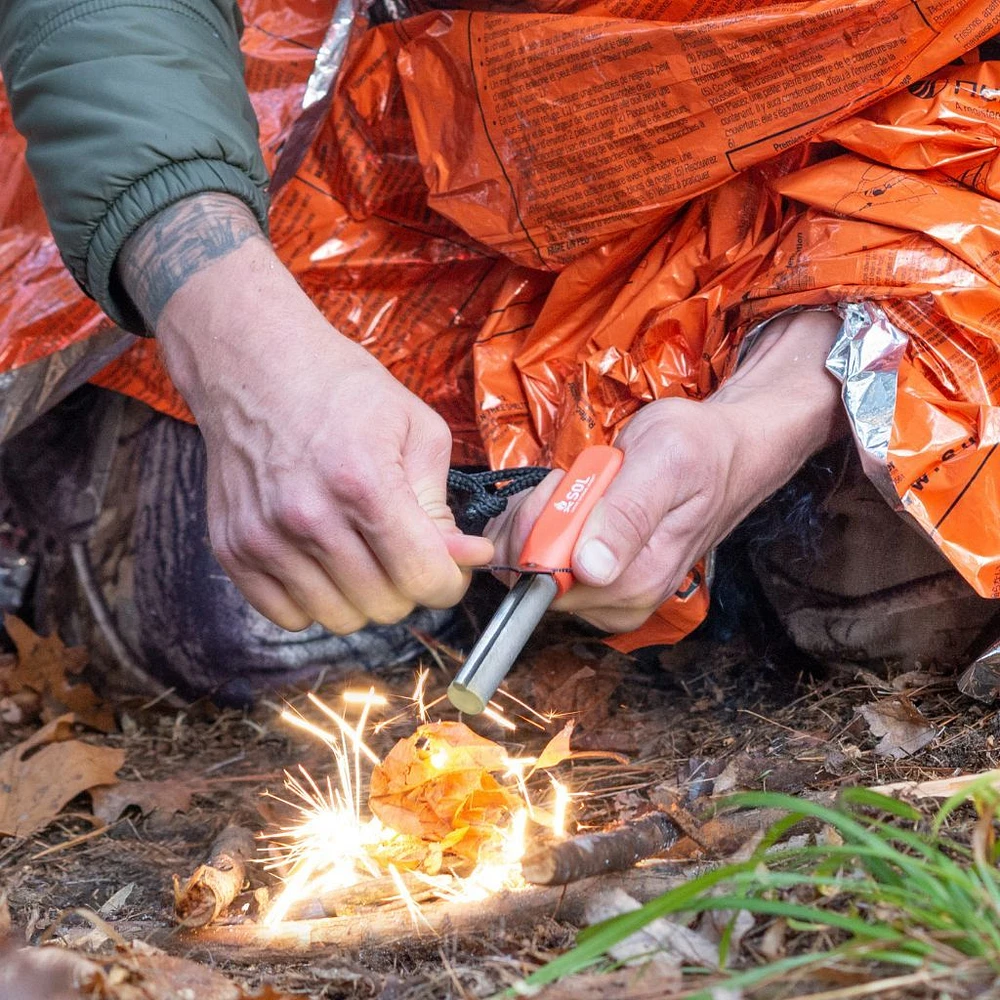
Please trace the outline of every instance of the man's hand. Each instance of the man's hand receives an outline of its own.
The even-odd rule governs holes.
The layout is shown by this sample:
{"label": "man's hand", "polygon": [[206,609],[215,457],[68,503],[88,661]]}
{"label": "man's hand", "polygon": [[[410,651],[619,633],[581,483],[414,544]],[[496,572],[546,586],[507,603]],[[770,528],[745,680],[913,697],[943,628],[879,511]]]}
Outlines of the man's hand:
{"label": "man's hand", "polygon": [[125,246],[119,268],[122,280],[160,341],[170,373],[195,415],[207,443],[209,524],[213,546],[222,565],[253,606],[284,628],[301,630],[315,620],[342,635],[368,624],[400,621],[416,604],[440,608],[457,604],[469,582],[468,567],[489,562],[493,548],[487,540],[459,533],[445,499],[452,436],[443,420],[398,382],[365,351],[332,328],[277,259],[249,211],[236,198],[208,194],[185,200],[152,220]]}
{"label": "man's hand", "polygon": [[[692,566],[726,535],[758,504],[788,480],[809,456],[841,433],[838,383],[823,368],[840,322],[830,313],[805,312],[773,321],[746,362],[716,394],[702,402],[674,398],[648,403],[631,420],[614,443],[626,453],[622,469],[588,519],[572,557],[576,585],[555,604],[610,632],[626,632],[639,627],[682,583]],[[528,533],[563,476],[554,471],[541,485],[489,525],[488,533],[496,542],[498,562],[515,564]]]}

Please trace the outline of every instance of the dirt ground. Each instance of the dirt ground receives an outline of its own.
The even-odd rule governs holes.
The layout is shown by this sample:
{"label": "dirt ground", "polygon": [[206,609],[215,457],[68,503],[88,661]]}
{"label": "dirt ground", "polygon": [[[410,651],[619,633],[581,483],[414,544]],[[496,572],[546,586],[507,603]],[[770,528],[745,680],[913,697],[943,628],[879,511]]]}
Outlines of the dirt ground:
{"label": "dirt ground", "polygon": [[[641,813],[655,789],[673,789],[693,814],[713,791],[761,788],[795,793],[851,785],[934,778],[997,767],[1000,756],[1000,718],[997,711],[959,695],[952,676],[885,668],[881,675],[842,663],[807,672],[792,658],[752,652],[740,641],[724,644],[696,640],[635,658],[619,657],[572,624],[557,620],[544,626],[510,680],[510,691],[542,711],[554,709],[578,718],[574,747],[623,753],[628,763],[588,756],[561,766],[567,783],[588,795],[578,800],[576,818],[583,825],[600,826]],[[0,884],[7,896],[15,933],[31,944],[62,939],[79,948],[109,946],[87,914],[98,914],[126,940],[140,939],[217,968],[250,989],[266,985],[311,997],[398,1000],[491,996],[572,945],[576,929],[544,916],[532,926],[498,924],[490,934],[418,935],[390,948],[321,950],[306,957],[232,952],[201,943],[196,935],[179,933],[173,921],[172,876],[189,874],[203,859],[214,836],[229,822],[260,831],[280,817],[280,807],[261,793],[280,790],[283,769],[301,762],[323,775],[328,751],[278,719],[281,697],[260,701],[252,712],[219,711],[206,702],[175,711],[134,701],[117,705],[120,732],[86,735],[86,741],[123,749],[122,781],[173,781],[191,796],[162,793],[161,802],[132,806],[106,827],[91,814],[90,795],[82,794],[49,826],[29,839],[0,838]],[[877,741],[860,709],[903,693],[937,734],[926,747],[900,760],[876,752]],[[422,662],[431,669],[431,697],[443,692],[454,666],[445,650],[433,649]],[[380,689],[406,695],[412,690],[413,666],[379,677]],[[413,729],[413,719],[403,718],[372,741],[379,754]],[[535,750],[548,735],[525,725],[507,741]],[[36,726],[0,728],[0,751],[14,745]],[[475,725],[483,735],[500,740],[506,735],[487,719]],[[346,683],[321,685],[320,695],[333,698]],[[284,692],[289,704],[303,704],[305,691]],[[108,900],[131,884],[125,900],[109,909]],[[267,882],[267,873],[256,872],[254,882]]]}

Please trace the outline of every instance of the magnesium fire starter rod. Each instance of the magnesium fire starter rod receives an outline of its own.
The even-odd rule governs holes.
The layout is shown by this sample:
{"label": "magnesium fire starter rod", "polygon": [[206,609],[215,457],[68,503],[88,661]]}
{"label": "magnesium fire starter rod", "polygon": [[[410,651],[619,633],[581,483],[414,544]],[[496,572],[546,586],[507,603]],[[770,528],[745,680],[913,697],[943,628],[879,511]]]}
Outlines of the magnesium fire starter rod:
{"label": "magnesium fire starter rod", "polygon": [[556,597],[566,592],[572,584],[571,559],[574,548],[588,516],[622,465],[623,452],[610,446],[594,446],[584,450],[569,469],[549,503],[534,525],[521,552],[518,566],[522,575],[501,604],[448,689],[448,696],[453,706],[465,714],[479,714],[485,709],[548,607]]}

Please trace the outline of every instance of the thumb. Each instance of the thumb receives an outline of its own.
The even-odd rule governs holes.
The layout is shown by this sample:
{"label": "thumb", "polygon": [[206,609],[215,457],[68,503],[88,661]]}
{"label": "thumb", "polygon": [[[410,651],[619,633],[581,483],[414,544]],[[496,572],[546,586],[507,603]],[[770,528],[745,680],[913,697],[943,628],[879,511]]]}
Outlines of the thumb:
{"label": "thumb", "polygon": [[648,542],[670,506],[663,478],[655,473],[659,463],[635,461],[641,456],[633,455],[631,463],[628,453],[620,471],[589,516],[574,549],[572,564],[574,575],[579,582],[594,587],[602,587],[613,583],[633,561]]}
{"label": "thumb", "polygon": [[481,536],[464,534],[457,526],[454,515],[447,501],[447,482],[450,453],[450,433],[446,431],[435,440],[422,440],[418,437],[418,446],[407,450],[403,460],[417,504],[435,526],[443,539],[448,555],[460,567],[474,567],[488,564],[494,557],[494,547],[491,541]]}

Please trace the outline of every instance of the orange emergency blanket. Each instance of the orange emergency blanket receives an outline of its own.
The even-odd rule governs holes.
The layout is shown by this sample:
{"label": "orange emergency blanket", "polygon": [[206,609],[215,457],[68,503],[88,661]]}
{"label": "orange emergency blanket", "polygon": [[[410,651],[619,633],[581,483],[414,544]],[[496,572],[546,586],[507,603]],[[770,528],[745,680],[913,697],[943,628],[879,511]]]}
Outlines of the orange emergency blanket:
{"label": "orange emergency blanket", "polygon": [[[815,0],[775,4],[747,0],[517,0],[504,3],[412,4],[413,16],[370,29],[359,14],[332,101],[304,159],[272,201],[272,237],[281,256],[334,325],[370,349],[403,382],[446,416],[454,432],[456,462],[565,465],[587,444],[606,443],[643,403],[675,394],[701,399],[731,374],[743,336],[759,321],[789,307],[873,302],[903,337],[887,465],[900,498],[980,594],[1000,595],[1000,526],[993,515],[1000,474],[989,462],[1000,440],[1000,414],[993,400],[1000,384],[1000,65],[976,47],[1000,32],[998,0]],[[0,302],[8,302],[29,280],[53,283],[52,306],[0,311],[0,369],[93,334],[101,319],[67,285],[19,167],[0,186],[0,251],[11,264],[0,271]],[[258,0],[246,3],[248,76],[270,165],[292,127],[312,61],[333,5]],[[146,341],[100,374],[97,380],[182,417],[182,405]],[[639,636],[623,637],[620,647],[679,639],[699,622],[708,604],[699,572]],[[7,118],[0,118],[4,155],[21,155]]]}

